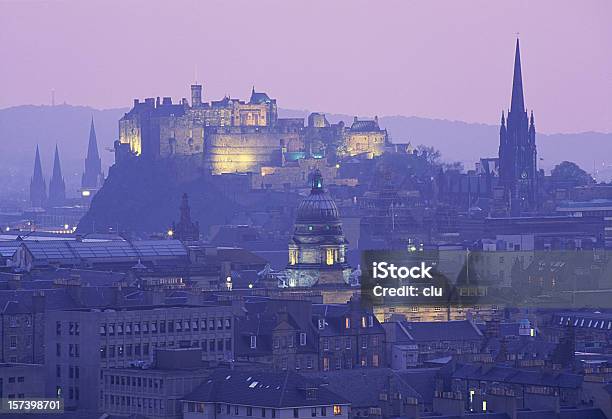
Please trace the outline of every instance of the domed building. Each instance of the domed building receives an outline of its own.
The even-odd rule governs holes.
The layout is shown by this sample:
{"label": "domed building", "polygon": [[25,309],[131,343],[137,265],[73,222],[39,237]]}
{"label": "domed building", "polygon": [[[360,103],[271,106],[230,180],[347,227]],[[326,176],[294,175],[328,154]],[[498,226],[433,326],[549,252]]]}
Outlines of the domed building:
{"label": "domed building", "polygon": [[286,272],[287,276],[287,284],[291,287],[310,287],[316,285],[348,285],[351,269],[346,261],[347,241],[344,236],[337,206],[332,198],[324,189],[322,176],[319,170],[315,170],[310,178],[311,186],[311,194],[298,205],[294,233],[289,245],[289,261]]}

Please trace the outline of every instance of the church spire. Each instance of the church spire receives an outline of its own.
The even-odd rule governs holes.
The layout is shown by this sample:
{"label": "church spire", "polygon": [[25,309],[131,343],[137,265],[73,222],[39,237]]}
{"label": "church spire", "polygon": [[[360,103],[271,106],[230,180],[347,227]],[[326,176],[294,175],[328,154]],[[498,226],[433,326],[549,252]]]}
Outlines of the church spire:
{"label": "church spire", "polygon": [[30,189],[30,205],[33,207],[41,207],[45,204],[46,200],[46,184],[43,176],[39,148],[37,144],[35,157],[33,177],[31,178]]}
{"label": "church spire", "polygon": [[88,147],[87,158],[89,160],[98,160],[100,159],[98,151],[97,140],[95,129],[93,115],[91,119],[90,130]]}
{"label": "church spire", "polygon": [[523,91],[522,76],[521,68],[520,51],[519,40],[518,37],[516,42],[515,59],[514,66],[513,83],[512,90],[511,107],[510,111],[524,112],[525,108]]}
{"label": "church spire", "polygon": [[98,150],[97,141],[93,117],[91,120],[87,156],[85,160],[85,170],[82,176],[81,188],[86,189],[96,189],[100,187],[104,178],[101,167],[101,161]]}
{"label": "church spire", "polygon": [[65,194],[65,184],[64,179],[62,175],[61,168],[58,146],[56,145],[55,149],[54,162],[52,174],[49,185],[49,206],[60,206],[65,204],[66,195]]}

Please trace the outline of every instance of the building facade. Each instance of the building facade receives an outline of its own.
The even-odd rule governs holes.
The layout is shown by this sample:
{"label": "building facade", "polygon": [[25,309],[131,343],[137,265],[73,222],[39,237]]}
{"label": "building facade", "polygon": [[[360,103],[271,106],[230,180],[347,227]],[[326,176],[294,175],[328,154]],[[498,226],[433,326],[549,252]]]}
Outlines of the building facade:
{"label": "building facade", "polygon": [[64,398],[66,407],[85,409],[97,409],[101,401],[100,387],[104,368],[124,368],[135,363],[152,365],[154,349],[184,346],[201,347],[203,360],[228,361],[233,359],[233,320],[230,306],[183,306],[140,306],[121,309],[92,309],[51,311],[47,313],[47,327],[45,333],[45,356],[47,395],[60,395]]}

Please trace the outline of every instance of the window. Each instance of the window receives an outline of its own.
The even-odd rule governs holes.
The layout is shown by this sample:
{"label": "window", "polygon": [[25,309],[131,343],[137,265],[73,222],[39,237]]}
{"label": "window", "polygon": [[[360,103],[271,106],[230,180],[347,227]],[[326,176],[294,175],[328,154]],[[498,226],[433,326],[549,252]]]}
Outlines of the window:
{"label": "window", "polygon": [[330,350],[329,349],[329,338],[324,338],[323,341],[323,349],[326,351]]}
{"label": "window", "polygon": [[261,417],[264,418],[266,417],[266,410],[265,408],[261,408]]}
{"label": "window", "polygon": [[246,415],[248,416],[252,416],[252,406],[251,408],[250,406],[246,408]]}
{"label": "window", "polygon": [[11,336],[10,337],[10,349],[16,349],[17,347],[17,336],[13,335]]}
{"label": "window", "polygon": [[318,408],[314,407],[312,408],[311,409],[311,417],[316,417],[317,415],[317,409]]}
{"label": "window", "polygon": [[352,338],[348,337],[347,336],[345,344],[345,348],[350,350],[352,345],[351,344],[351,339]]}
{"label": "window", "polygon": [[306,344],[306,333],[302,332],[301,334],[300,332],[300,346],[305,346]]}
{"label": "window", "polygon": [[56,356],[59,357],[61,356],[61,345],[60,343],[56,343]]}
{"label": "window", "polygon": [[61,378],[61,367],[58,363],[58,365],[56,365],[56,376],[57,378]]}
{"label": "window", "polygon": [[298,408],[294,408],[293,411],[293,417],[295,418],[299,418],[299,410]]}
{"label": "window", "polygon": [[61,323],[62,322],[58,321],[56,323],[56,334],[57,336],[61,336]]}
{"label": "window", "polygon": [[351,322],[349,317],[346,317],[345,320],[345,328],[348,329],[351,327]]}
{"label": "window", "polygon": [[250,348],[252,349],[256,349],[257,345],[257,336],[253,335],[250,338]]}
{"label": "window", "polygon": [[231,318],[226,318],[225,321],[225,328],[227,329],[231,329]]}
{"label": "window", "polygon": [[326,407],[321,407],[321,416],[326,416],[327,414],[327,412]]}
{"label": "window", "polygon": [[372,358],[372,366],[375,367],[379,367],[379,356],[378,354],[374,354]]}
{"label": "window", "polygon": [[339,405],[334,405],[333,408],[333,412],[335,416],[343,414],[342,413],[342,407]]}

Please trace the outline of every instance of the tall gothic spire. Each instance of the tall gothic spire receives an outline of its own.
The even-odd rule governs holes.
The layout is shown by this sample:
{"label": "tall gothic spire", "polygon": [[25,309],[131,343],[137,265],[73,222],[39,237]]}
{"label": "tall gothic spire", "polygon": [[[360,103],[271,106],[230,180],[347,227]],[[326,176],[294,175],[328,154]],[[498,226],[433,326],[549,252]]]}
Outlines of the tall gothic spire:
{"label": "tall gothic spire", "polygon": [[103,179],[103,175],[101,167],[101,161],[98,150],[97,141],[93,117],[91,120],[87,156],[85,160],[85,170],[82,176],[82,182],[81,184],[82,188],[90,188],[95,189],[100,187]]}
{"label": "tall gothic spire", "polygon": [[45,205],[46,201],[46,184],[43,176],[39,148],[37,144],[35,157],[33,177],[31,178],[30,189],[30,205],[33,207],[41,207]]}
{"label": "tall gothic spire", "polygon": [[55,152],[53,170],[49,185],[49,206],[60,206],[65,204],[66,197],[65,190],[65,183],[62,174],[58,147],[56,144]]}
{"label": "tall gothic spire", "polygon": [[518,37],[516,42],[515,59],[514,66],[513,83],[512,90],[511,107],[510,111],[524,112],[525,108],[523,90],[522,77],[521,66],[520,53],[519,40]]}

